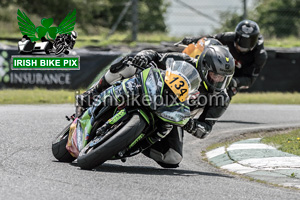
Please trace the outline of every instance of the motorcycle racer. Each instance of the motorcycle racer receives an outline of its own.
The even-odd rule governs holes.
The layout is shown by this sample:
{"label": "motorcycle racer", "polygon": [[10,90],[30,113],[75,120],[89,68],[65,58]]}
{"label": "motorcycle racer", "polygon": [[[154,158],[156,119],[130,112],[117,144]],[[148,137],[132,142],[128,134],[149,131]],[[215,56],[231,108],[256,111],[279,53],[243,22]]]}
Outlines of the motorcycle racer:
{"label": "motorcycle racer", "polygon": [[[235,32],[226,32],[217,34],[213,36],[209,35],[205,36],[206,37],[214,38],[220,41],[224,45],[228,46],[229,49],[235,60],[235,67],[236,65],[235,73],[229,86],[227,91],[230,97],[230,98],[236,94],[239,89],[246,89],[252,86],[255,81],[259,75],[266,62],[267,58],[267,54],[264,48],[264,42],[263,37],[260,33],[259,25],[255,22],[250,20],[244,20],[239,22],[235,29]],[[200,37],[185,37],[182,41],[183,44],[187,45],[191,43],[195,43],[204,36]]]}
{"label": "motorcycle racer", "polygon": [[69,34],[63,34],[59,35],[55,38],[54,45],[55,49],[57,49],[59,45],[64,45],[65,47],[65,49],[63,53],[68,54],[69,54],[69,50],[73,49],[74,45],[75,45],[76,41],[78,35],[76,31],[71,31],[71,33]]}
{"label": "motorcycle racer", "polygon": [[[204,49],[204,51],[198,59],[194,59],[183,53],[167,53],[163,54],[150,50],[145,50],[138,53],[133,59],[125,57],[116,61],[112,64],[110,69],[100,80],[97,84],[78,98],[81,105],[88,106],[87,103],[91,100],[91,96],[95,96],[114,83],[124,78],[128,78],[135,74],[138,68],[144,68],[150,63],[154,63],[159,68],[165,70],[167,60],[171,58],[177,61],[186,61],[195,67],[198,71],[201,77],[202,81],[197,94],[194,96],[201,96],[212,100],[203,104],[197,102],[190,105],[190,109],[196,113],[197,109],[202,109],[203,111],[198,119],[192,119],[185,125],[184,129],[195,136],[201,138],[205,138],[211,131],[213,126],[217,120],[225,111],[229,103],[229,99],[226,90],[234,72],[234,61],[232,56],[228,50],[222,46],[211,45]],[[170,129],[170,127],[165,127],[164,130],[168,130],[169,134],[165,137],[163,139],[158,136],[155,140],[162,140],[153,144],[151,142],[152,138],[146,141],[150,144],[145,144],[145,146],[153,145],[151,147],[144,150],[143,153],[147,156],[153,159],[160,165],[167,168],[176,168],[182,159],[183,133],[182,127],[177,126]],[[137,67],[123,65],[130,60]]]}

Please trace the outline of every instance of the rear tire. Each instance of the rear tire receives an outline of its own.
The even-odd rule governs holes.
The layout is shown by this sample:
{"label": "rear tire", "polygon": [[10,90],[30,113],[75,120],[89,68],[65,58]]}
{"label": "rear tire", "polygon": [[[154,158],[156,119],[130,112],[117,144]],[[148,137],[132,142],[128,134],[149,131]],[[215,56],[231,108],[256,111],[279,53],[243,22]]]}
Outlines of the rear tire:
{"label": "rear tire", "polygon": [[118,153],[123,150],[133,142],[139,135],[143,130],[145,128],[146,124],[145,120],[138,114],[133,114],[130,120],[126,123],[114,133],[101,145],[94,148],[90,148],[88,143],[81,151],[77,160],[77,165],[83,169],[92,169],[102,164],[109,159],[110,159]]}
{"label": "rear tire", "polygon": [[66,145],[68,140],[69,130],[72,123],[71,123],[58,135],[57,135],[52,144],[52,151],[53,155],[58,161],[63,162],[69,162],[69,163],[75,160],[76,158],[71,155],[66,148]]}

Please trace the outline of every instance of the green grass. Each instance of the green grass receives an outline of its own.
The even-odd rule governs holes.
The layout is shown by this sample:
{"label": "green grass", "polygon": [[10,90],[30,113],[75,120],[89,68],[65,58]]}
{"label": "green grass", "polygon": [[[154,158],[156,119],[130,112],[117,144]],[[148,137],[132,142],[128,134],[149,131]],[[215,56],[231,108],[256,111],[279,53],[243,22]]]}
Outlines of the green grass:
{"label": "green grass", "polygon": [[264,47],[281,47],[285,48],[300,47],[300,42],[299,38],[292,36],[291,37],[279,38],[273,38],[265,39]]}
{"label": "green grass", "polygon": [[[100,34],[98,35],[85,35],[79,28],[78,33],[79,31],[78,39],[76,42],[75,48],[79,48],[87,46],[103,47],[111,45],[126,45],[130,47],[134,47],[139,43],[144,43],[159,44],[162,42],[171,42],[175,43],[183,39],[183,36],[173,37],[167,35],[169,34],[160,32],[146,33],[138,33],[138,39],[135,43],[131,41],[131,32],[129,31],[121,32],[117,32],[112,35],[108,38],[107,36],[109,29],[101,29]],[[265,41],[265,47],[280,47],[287,48],[296,47],[300,47],[300,40],[293,36],[292,37],[280,38],[265,38],[264,43]],[[16,39],[20,38],[21,40],[22,34],[19,32],[11,32],[11,33],[0,31],[1,38],[11,38]],[[2,39],[0,42],[6,44],[17,46],[16,42],[7,41]],[[0,28],[2,27],[0,21]]]}
{"label": "green grass", "polygon": [[[78,38],[76,41],[75,48],[79,48],[88,46],[101,47],[105,47],[111,45],[124,45],[129,47],[133,47],[137,45],[139,43],[143,43],[160,44],[162,41],[167,42],[174,42],[174,43],[182,39],[182,37],[171,37],[169,36],[165,33],[158,32],[150,33],[139,33],[137,42],[132,42],[131,39],[131,34],[128,30],[127,32],[117,32],[108,38],[107,39],[107,34],[108,33],[104,32],[99,35],[90,35],[90,36],[78,34]],[[2,38],[22,39],[20,38],[22,37],[21,33],[13,33],[12,35],[2,34],[0,34]],[[4,40],[0,40],[0,42],[9,45],[17,46],[17,42],[8,41]]]}
{"label": "green grass", "polygon": [[259,104],[263,103],[268,104],[300,104],[300,93],[296,92],[292,93],[269,92],[264,92],[266,93],[239,93],[232,98],[232,102],[230,103],[249,103],[254,104],[258,103]]}
{"label": "green grass", "polygon": [[57,90],[35,89],[31,89],[21,90],[17,89],[17,90],[10,89],[8,90],[0,90],[0,104],[57,104],[70,103],[74,103],[75,101],[75,91],[61,90]]}
{"label": "green grass", "polygon": [[107,35],[104,33],[100,35],[96,36],[85,36],[87,35],[78,36],[79,41],[76,41],[76,46],[74,47],[78,48],[88,46],[98,46],[119,45],[126,45],[130,47],[134,47],[135,46],[139,43],[143,43],[160,44],[162,40],[163,41],[170,42],[178,41],[183,38],[170,37],[166,35],[168,34],[158,32],[149,34],[150,33],[141,33],[138,35],[138,39],[136,42],[132,42],[131,39],[131,33],[129,32],[118,32],[113,35],[107,39]]}
{"label": "green grass", "polygon": [[[107,39],[106,37],[106,33],[102,33],[101,35],[93,36],[89,36],[83,35],[78,37],[81,41],[76,42],[76,47],[78,48],[86,46],[98,46],[119,45],[123,45],[134,46],[138,43],[145,43],[160,44],[162,41],[167,42],[177,42],[184,38],[182,37],[171,37],[166,34],[168,33],[139,33],[137,42],[131,42],[131,34],[128,30],[128,32],[118,32],[113,35]],[[280,47],[287,48],[296,47],[300,47],[300,40],[295,37],[288,37],[284,38],[271,38],[265,39],[265,47]]]}
{"label": "green grass", "polygon": [[[121,32],[117,32],[108,38],[107,37],[107,30],[98,35],[86,35],[82,33],[79,33],[78,39],[76,42],[75,48],[79,48],[87,46],[103,47],[111,45],[126,45],[130,47],[134,47],[139,43],[144,43],[159,44],[162,42],[172,42],[174,43],[180,41],[184,37],[171,37],[167,35],[167,33],[156,32],[152,33],[138,33],[138,39],[135,43],[131,41],[131,31]],[[300,40],[295,37],[288,37],[284,38],[273,38],[265,39],[265,47],[280,47],[287,48],[296,47],[300,47]],[[2,33],[4,34],[0,34],[2,38],[14,38],[14,39],[22,37],[21,33],[13,33],[9,35],[6,33]],[[17,46],[16,42],[1,40],[0,42],[6,44]]]}
{"label": "green grass", "polygon": [[267,137],[263,138],[262,141],[263,143],[271,145],[282,151],[290,153],[296,155],[300,156],[300,129],[296,129],[298,130],[294,130],[285,134],[281,134]]}
{"label": "green grass", "polygon": [[[13,90],[15,89],[10,89],[0,90],[0,104],[53,104],[70,103],[74,103],[75,95],[75,90],[54,90],[40,89],[37,88],[33,89],[19,89]],[[272,104],[300,104],[300,93],[283,93],[275,92],[277,93],[270,92],[266,93],[239,93],[233,97],[232,103],[238,104],[239,103]]]}

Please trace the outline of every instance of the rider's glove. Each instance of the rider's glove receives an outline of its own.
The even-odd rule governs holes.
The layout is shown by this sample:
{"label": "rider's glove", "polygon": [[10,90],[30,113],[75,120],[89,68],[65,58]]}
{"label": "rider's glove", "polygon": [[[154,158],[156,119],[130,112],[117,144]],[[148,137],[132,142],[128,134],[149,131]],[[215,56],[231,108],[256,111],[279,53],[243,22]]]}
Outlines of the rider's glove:
{"label": "rider's glove", "polygon": [[236,79],[232,78],[230,84],[229,82],[228,90],[229,91],[227,91],[230,98],[235,95],[236,95],[236,94],[238,91],[238,85],[237,85],[238,83]]}
{"label": "rider's glove", "polygon": [[143,55],[137,55],[133,58],[132,63],[133,65],[140,68],[145,68],[148,63],[148,59]]}
{"label": "rider's glove", "polygon": [[184,127],[184,131],[185,130],[190,133],[196,137],[201,138],[199,139],[204,139],[211,131],[206,128],[207,126],[208,125],[204,122],[199,122],[198,120],[194,119],[190,119]]}
{"label": "rider's glove", "polygon": [[190,43],[196,42],[199,40],[194,38],[189,37],[185,37],[181,42],[182,44],[187,45],[192,44]]}
{"label": "rider's glove", "polygon": [[242,66],[241,62],[236,60],[235,61],[235,67],[237,68],[241,68]]}
{"label": "rider's glove", "polygon": [[125,64],[128,68],[129,65],[128,64],[133,62],[133,57],[127,56],[126,56],[119,62],[122,63],[124,66]]}
{"label": "rider's glove", "polygon": [[84,108],[90,107],[94,101],[96,97],[100,94],[100,89],[98,85],[94,85],[93,87],[86,91],[82,94],[80,95],[76,95],[76,105],[80,106]]}
{"label": "rider's glove", "polygon": [[120,59],[116,59],[111,65],[110,70],[111,73],[117,73],[124,69],[125,67],[129,67],[132,63],[133,58],[128,56],[127,56],[123,57],[123,58],[119,60]]}

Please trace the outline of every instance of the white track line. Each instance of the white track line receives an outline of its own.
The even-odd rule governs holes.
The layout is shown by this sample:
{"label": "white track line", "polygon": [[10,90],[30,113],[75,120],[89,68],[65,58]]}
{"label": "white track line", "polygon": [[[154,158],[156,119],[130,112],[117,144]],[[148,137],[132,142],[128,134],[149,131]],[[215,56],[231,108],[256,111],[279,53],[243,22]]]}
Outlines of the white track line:
{"label": "white track line", "polygon": [[266,169],[264,170],[269,170],[281,168],[299,168],[300,170],[300,157],[269,157],[267,158],[258,158],[246,159],[238,162],[240,163],[240,164],[248,166],[253,168],[257,168],[259,170]]}
{"label": "white track line", "polygon": [[225,165],[220,168],[224,169],[229,170],[229,171],[234,172],[241,174],[252,172],[258,170],[255,168],[248,167],[238,164],[239,163],[235,163],[231,164]]}
{"label": "white track line", "polygon": [[218,148],[213,150],[206,153],[207,158],[210,159],[212,158],[226,153],[225,151],[225,147],[223,146],[224,147],[220,147]]}
{"label": "white track line", "polygon": [[234,144],[230,145],[227,149],[227,151],[247,149],[277,149],[271,146],[259,143],[240,143],[238,144]]}

